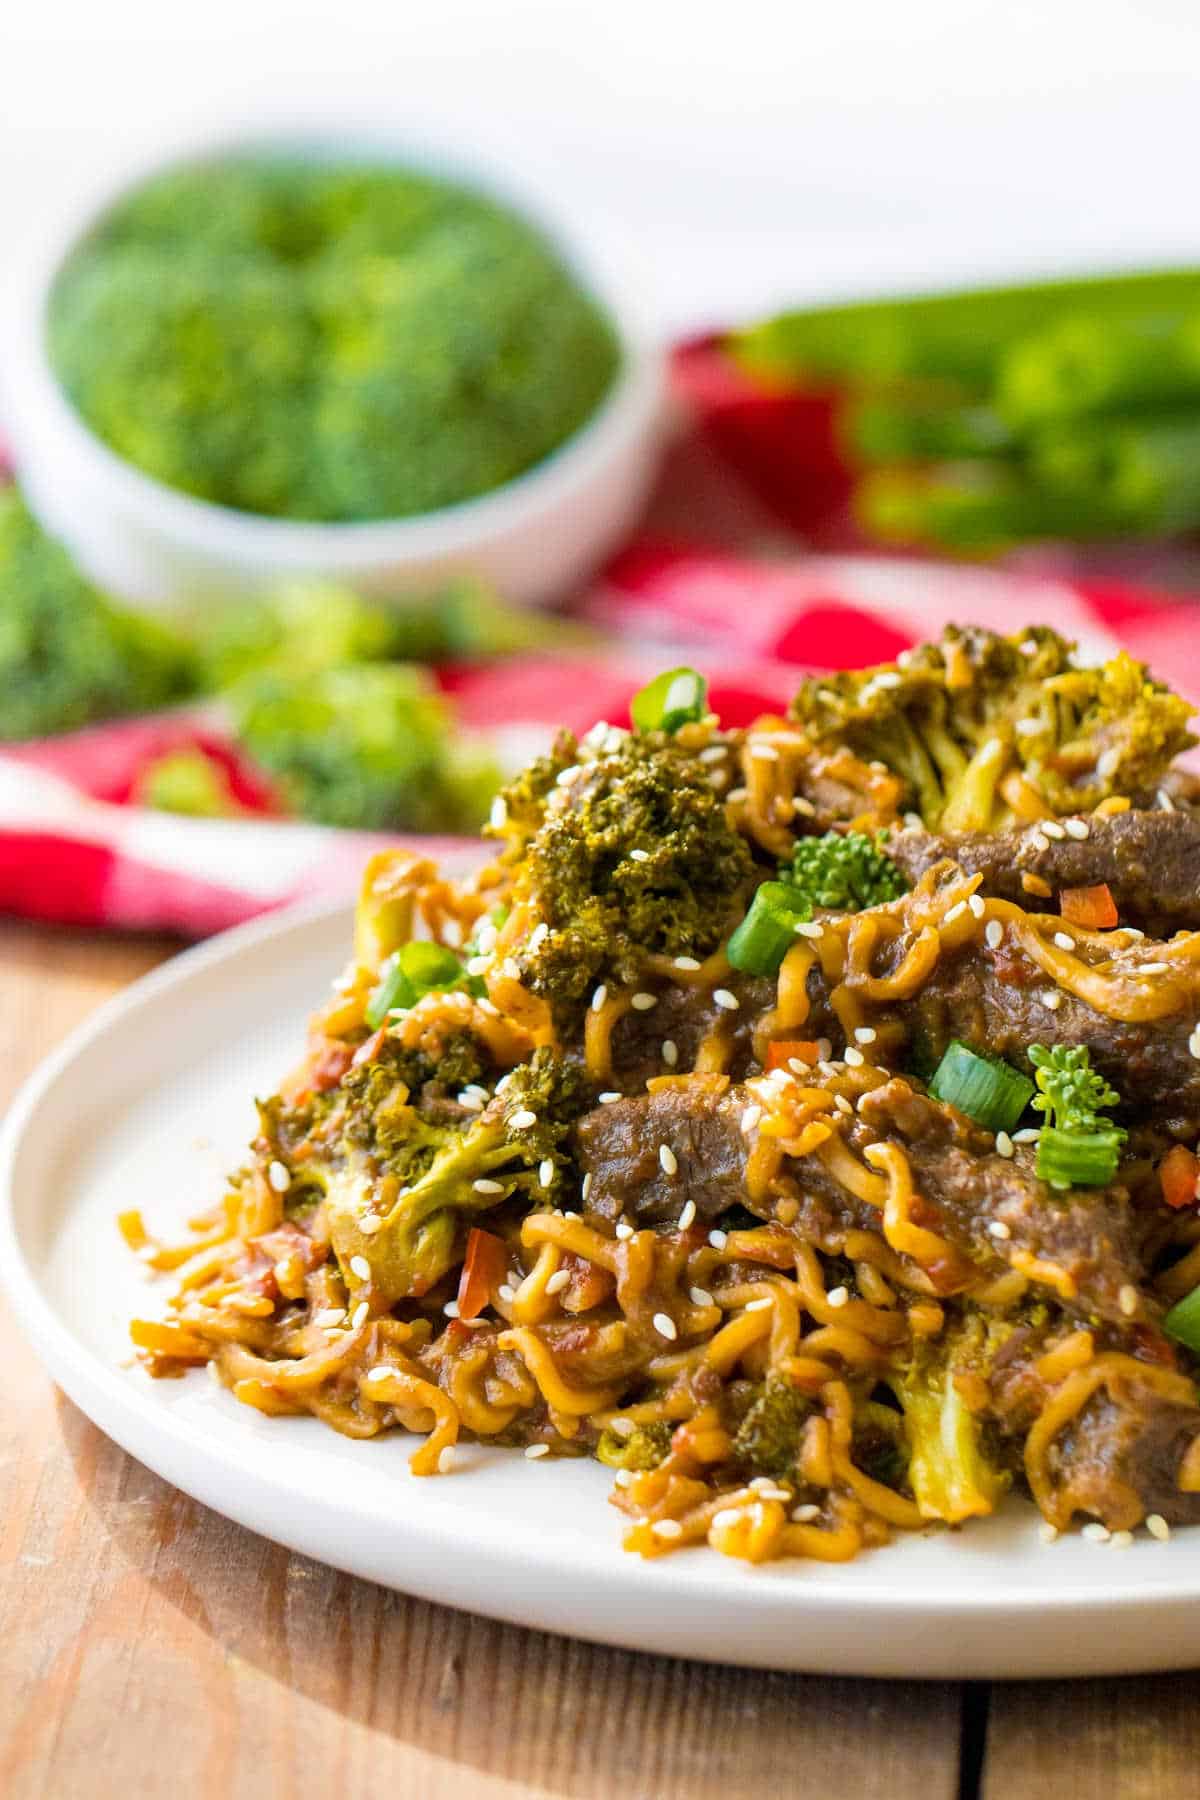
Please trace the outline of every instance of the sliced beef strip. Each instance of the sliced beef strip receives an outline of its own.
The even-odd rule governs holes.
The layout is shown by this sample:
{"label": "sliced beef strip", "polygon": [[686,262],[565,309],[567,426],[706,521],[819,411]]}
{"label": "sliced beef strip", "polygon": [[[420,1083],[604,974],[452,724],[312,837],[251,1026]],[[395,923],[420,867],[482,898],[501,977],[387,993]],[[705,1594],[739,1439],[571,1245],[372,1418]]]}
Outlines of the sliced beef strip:
{"label": "sliced beef strip", "polygon": [[[994,1255],[1011,1262],[1014,1252],[1026,1252],[1068,1274],[1077,1291],[1067,1305],[1126,1327],[1144,1314],[1144,1302],[1130,1315],[1121,1304],[1123,1289],[1137,1289],[1143,1275],[1137,1220],[1123,1187],[1073,1189],[1059,1194],[1035,1176],[1035,1152],[1021,1145],[1008,1159],[995,1153],[993,1138],[953,1109],[940,1105],[896,1078],[861,1099],[857,1117],[870,1132],[902,1141],[921,1197],[938,1211],[946,1239],[976,1260]],[[997,1222],[1007,1227],[1009,1236],[997,1239],[988,1227]]]}
{"label": "sliced beef strip", "polygon": [[[657,995],[656,1005],[647,1011],[629,1010],[615,1025],[611,1039],[614,1089],[636,1093],[643,1091],[647,1079],[693,1068],[700,1044],[715,1027],[728,1036],[731,1054],[725,1071],[735,1080],[741,1080],[753,1066],[752,1031],[760,1016],[775,1003],[775,981],[732,974],[725,984],[740,1002],[733,1012],[717,1005],[710,992],[674,983],[648,985]],[[661,1053],[664,1040],[676,1046],[677,1063],[668,1065]]]}
{"label": "sliced beef strip", "polygon": [[[584,1115],[574,1127],[575,1149],[581,1168],[592,1177],[587,1209],[611,1220],[626,1214],[644,1223],[675,1221],[687,1200],[694,1201],[699,1219],[710,1220],[744,1198],[744,1174],[748,1145],[739,1120],[749,1098],[742,1088],[729,1088],[721,1093],[698,1077],[691,1083],[613,1102]],[[660,1146],[668,1146],[676,1161],[676,1172],[669,1175],[662,1165]]]}
{"label": "sliced beef strip", "polygon": [[[1200,1408],[1168,1399],[1132,1375],[1099,1391],[1055,1440],[1050,1458],[1057,1485],[1069,1486],[1081,1509],[1101,1519],[1111,1529],[1130,1529],[1154,1511],[1173,1524],[1200,1524],[1200,1495],[1181,1492],[1176,1482],[1182,1457],[1200,1431]],[[989,1374],[993,1419],[1005,1439],[1015,1446],[1022,1445],[1037,1415],[1043,1388],[1032,1367],[1060,1326],[1051,1322],[1035,1331],[1021,1326],[998,1351]]]}
{"label": "sliced beef strip", "polygon": [[1034,828],[1008,832],[941,835],[920,831],[893,833],[887,851],[911,883],[942,859],[949,858],[970,874],[983,874],[982,893],[1016,902],[1032,910],[1053,910],[1056,900],[1032,898],[1021,882],[1025,873],[1042,878],[1056,896],[1062,889],[1107,884],[1123,923],[1138,927],[1154,937],[1166,937],[1180,929],[1200,929],[1200,819],[1189,812],[1158,810],[1126,813],[1089,821],[1089,835],[1085,840],[1047,838]]}
{"label": "sliced beef strip", "polygon": [[[846,1140],[856,1153],[880,1138],[900,1140],[909,1155],[918,1192],[930,1210],[928,1222],[966,1257],[998,1267],[1022,1249],[1068,1273],[1078,1290],[1071,1306],[1127,1327],[1131,1322],[1121,1305],[1121,1291],[1142,1279],[1135,1220],[1123,1189],[1077,1190],[1058,1196],[1035,1177],[1029,1152],[1008,1160],[995,1154],[991,1136],[896,1078],[862,1099]],[[592,1176],[588,1208],[611,1220],[625,1214],[643,1223],[674,1221],[688,1198],[695,1202],[698,1218],[708,1222],[738,1202],[769,1218],[774,1210],[750,1201],[745,1190],[745,1165],[755,1134],[742,1131],[741,1118],[751,1095],[737,1085],[718,1093],[695,1082],[613,1102],[584,1116],[575,1127],[575,1148],[581,1167]],[[879,1212],[842,1189],[815,1156],[791,1165],[800,1211],[796,1221],[806,1236],[831,1253],[839,1250],[849,1229],[879,1229]],[[676,1157],[676,1174],[665,1173],[659,1154],[664,1143]],[[1009,1238],[998,1241],[987,1228],[996,1219],[1008,1226]]]}
{"label": "sliced beef strip", "polygon": [[1144,1023],[1118,1022],[1059,989],[1057,1009],[1047,1009],[1041,997],[1053,987],[1034,964],[1016,951],[989,954],[970,948],[956,956],[941,959],[927,983],[895,1013],[907,1030],[914,1066],[932,1070],[951,1039],[960,1039],[1027,1067],[1027,1047],[1033,1043],[1088,1046],[1093,1064],[1121,1094],[1127,1117],[1146,1109],[1167,1134],[1190,1141],[1200,1127],[1200,1061],[1189,1051],[1188,1042],[1197,1022],[1191,1010]]}

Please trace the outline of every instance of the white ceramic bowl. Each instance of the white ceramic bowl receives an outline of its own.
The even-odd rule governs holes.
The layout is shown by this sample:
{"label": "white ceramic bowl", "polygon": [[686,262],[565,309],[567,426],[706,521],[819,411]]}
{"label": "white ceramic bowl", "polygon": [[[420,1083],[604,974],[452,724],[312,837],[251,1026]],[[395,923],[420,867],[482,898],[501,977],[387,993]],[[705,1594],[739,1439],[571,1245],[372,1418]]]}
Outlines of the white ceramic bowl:
{"label": "white ceramic bowl", "polygon": [[156,171],[149,168],[107,190],[53,230],[19,274],[1,368],[5,423],[19,480],[44,526],[63,540],[96,583],[139,604],[166,606],[207,594],[243,594],[298,575],[347,579],[362,590],[386,596],[420,591],[451,575],[470,571],[489,580],[510,600],[533,604],[562,595],[586,576],[633,523],[655,472],[665,421],[665,358],[633,289],[542,205],[506,188],[488,171],[389,137],[341,139],[330,135],[289,133],[204,146],[167,162],[243,152],[291,151],[331,160],[361,157],[425,169],[494,195],[541,225],[582,283],[608,308],[621,341],[622,363],[613,388],[594,416],[550,457],[491,494],[408,519],[352,524],[311,524],[254,516],[190,497],[143,473],[101,442],[68,402],[48,362],[45,325],[48,295],[64,260],[84,233],[121,197]]}

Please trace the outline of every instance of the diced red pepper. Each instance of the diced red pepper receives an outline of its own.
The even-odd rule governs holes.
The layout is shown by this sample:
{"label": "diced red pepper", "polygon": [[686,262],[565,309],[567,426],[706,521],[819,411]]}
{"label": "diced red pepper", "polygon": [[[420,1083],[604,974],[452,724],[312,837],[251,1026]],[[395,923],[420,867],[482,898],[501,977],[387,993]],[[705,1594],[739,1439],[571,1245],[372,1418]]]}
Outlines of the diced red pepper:
{"label": "diced red pepper", "polygon": [[1185,1146],[1176,1144],[1164,1157],[1158,1169],[1164,1201],[1170,1208],[1179,1209],[1195,1204],[1200,1195],[1198,1191],[1198,1178],[1200,1174],[1200,1159]]}
{"label": "diced red pepper", "polygon": [[1064,889],[1059,895],[1061,916],[1067,921],[1087,929],[1108,929],[1116,926],[1119,921],[1118,910],[1108,885],[1102,884]]}
{"label": "diced red pepper", "polygon": [[507,1254],[504,1242],[493,1234],[479,1228],[472,1228],[469,1234],[457,1298],[459,1319],[468,1320],[476,1318],[490,1302],[495,1291],[506,1280]]}
{"label": "diced red pepper", "polygon": [[797,1060],[811,1067],[819,1060],[819,1046],[815,1041],[801,1040],[778,1040],[769,1045],[767,1053],[766,1066],[768,1070],[787,1069],[791,1060]]}

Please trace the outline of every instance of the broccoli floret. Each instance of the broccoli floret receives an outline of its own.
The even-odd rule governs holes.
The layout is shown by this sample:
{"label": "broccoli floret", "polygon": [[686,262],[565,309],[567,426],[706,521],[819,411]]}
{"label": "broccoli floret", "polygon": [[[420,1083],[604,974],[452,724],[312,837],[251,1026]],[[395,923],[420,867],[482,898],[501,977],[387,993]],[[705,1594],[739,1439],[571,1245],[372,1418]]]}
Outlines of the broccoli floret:
{"label": "broccoli floret", "polygon": [[[347,1139],[322,1173],[333,1247],[343,1269],[351,1269],[351,1259],[365,1258],[374,1285],[390,1302],[423,1294],[454,1265],[470,1216],[520,1198],[529,1206],[553,1204],[567,1159],[562,1147],[571,1120],[582,1110],[580,1077],[543,1050],[499,1085],[490,1103],[466,1125],[438,1123],[396,1094],[383,1102],[386,1117],[375,1122],[376,1151],[366,1153]],[[366,1213],[383,1220],[371,1234],[360,1229]],[[555,1175],[548,1185],[540,1180],[545,1160],[553,1162]],[[542,1109],[531,1124],[526,1122],[535,1101]]]}
{"label": "broccoli floret", "polygon": [[63,732],[114,716],[155,709],[193,690],[196,674],[189,649],[166,625],[115,605],[86,581],[64,548],[42,531],[15,487],[0,491],[0,739],[20,739]]}
{"label": "broccoli floret", "polygon": [[162,481],[228,507],[297,519],[355,521],[410,515],[481,495],[544,459],[592,415],[616,378],[620,349],[611,322],[536,228],[485,197],[400,169],[320,168],[297,161],[240,158],[175,169],[127,198],[93,231],[60,275],[51,300],[50,349],[59,378],[86,421],[114,449]]}
{"label": "broccoli floret", "polygon": [[1009,1483],[1009,1474],[989,1454],[980,1420],[969,1408],[954,1377],[977,1367],[985,1353],[985,1330],[977,1317],[935,1343],[922,1339],[907,1370],[887,1379],[902,1407],[909,1448],[908,1482],[922,1516],[955,1524],[973,1516],[991,1514]]}
{"label": "broccoli floret", "polygon": [[[706,956],[716,949],[738,918],[753,871],[750,849],[731,824],[696,757],[659,734],[640,738],[622,733],[598,746],[563,737],[553,752],[505,792],[511,854],[519,866],[518,883],[529,891],[548,932],[535,950],[515,950],[524,984],[549,999],[563,1027],[576,1017],[579,1004],[603,976],[627,986],[652,954]],[[563,785],[560,778],[574,767],[580,774]]]}
{"label": "broccoli floret", "polygon": [[1036,1173],[1055,1188],[1064,1189],[1072,1185],[1103,1185],[1113,1179],[1127,1132],[1101,1116],[1101,1110],[1120,1105],[1120,1095],[1100,1074],[1091,1070],[1090,1051],[1086,1046],[1057,1045],[1050,1047],[1034,1044],[1027,1051],[1034,1068],[1038,1091],[1031,1104],[1048,1118],[1039,1135]]}
{"label": "broccoli floret", "polygon": [[673,1428],[669,1421],[654,1421],[638,1426],[628,1437],[622,1437],[608,1427],[603,1431],[597,1445],[595,1453],[599,1461],[612,1468],[641,1472],[658,1467],[670,1453]]}
{"label": "broccoli floret", "polygon": [[334,582],[289,582],[266,596],[244,596],[226,605],[208,605],[192,623],[206,686],[214,690],[228,688],[250,673],[265,670],[295,678],[344,665],[385,660],[399,655],[396,618],[389,610]]}
{"label": "broccoli floret", "polygon": [[1080,670],[1071,665],[1073,646],[1046,627],[1032,627],[1007,639],[984,629],[948,627],[939,642],[914,649],[903,664],[823,676],[804,683],[792,708],[814,742],[847,744],[861,758],[881,761],[907,784],[907,802],[929,828],[947,831],[994,830],[1012,824],[1016,816],[1003,790],[1010,777],[1021,777],[1050,813],[1088,811],[1112,794],[1131,794],[1156,782],[1172,758],[1194,741],[1185,726],[1192,709],[1123,653],[1098,669]]}
{"label": "broccoli floret", "polygon": [[406,664],[366,664],[294,677],[274,672],[248,678],[227,695],[239,743],[277,782],[288,805],[301,816],[324,823],[362,829],[475,830],[484,818],[498,773],[482,749],[456,742],[446,708],[426,673]]}
{"label": "broccoli floret", "polygon": [[733,1441],[732,1460],[755,1473],[782,1478],[793,1472],[798,1455],[802,1428],[812,1409],[812,1403],[786,1380],[768,1377],[744,1414]]}
{"label": "broccoli floret", "polygon": [[848,911],[859,910],[894,900],[907,890],[907,884],[898,867],[883,851],[884,833],[873,838],[862,832],[852,831],[798,839],[790,862],[781,867],[781,877],[815,907]]}

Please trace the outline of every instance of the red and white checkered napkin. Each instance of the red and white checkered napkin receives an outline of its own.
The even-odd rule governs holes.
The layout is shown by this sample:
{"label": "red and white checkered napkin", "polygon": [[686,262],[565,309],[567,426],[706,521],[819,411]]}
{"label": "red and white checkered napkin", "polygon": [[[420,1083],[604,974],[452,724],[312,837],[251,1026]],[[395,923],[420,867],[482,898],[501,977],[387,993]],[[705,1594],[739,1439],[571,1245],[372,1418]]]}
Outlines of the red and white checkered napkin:
{"label": "red and white checkered napkin", "polygon": [[[521,760],[547,743],[559,725],[581,732],[599,718],[626,721],[629,696],[658,666],[687,660],[708,674],[714,708],[730,726],[786,705],[804,668],[856,667],[887,659],[953,621],[980,623],[1008,633],[1032,622],[1049,624],[1099,656],[1123,646],[1200,703],[1200,601],[1167,600],[1139,588],[960,565],[840,554],[778,554],[815,494],[834,507],[839,477],[820,465],[828,434],[819,405],[793,397],[750,395],[705,352],[679,357],[680,387],[696,422],[691,442],[678,451],[657,515],[744,543],[770,522],[772,557],[659,537],[642,537],[617,556],[576,611],[610,633],[619,650],[601,659],[522,658],[441,673],[465,727],[491,734],[506,760]],[[54,741],[8,748],[0,758],[0,911],[77,924],[203,935],[292,901],[353,892],[366,852],[383,840],[266,817],[208,821],[150,812],[127,802],[140,767],[176,744],[196,742],[225,761],[236,788],[253,798],[254,777],[200,715],[118,722]],[[411,839],[413,847],[436,856],[453,841]]]}

